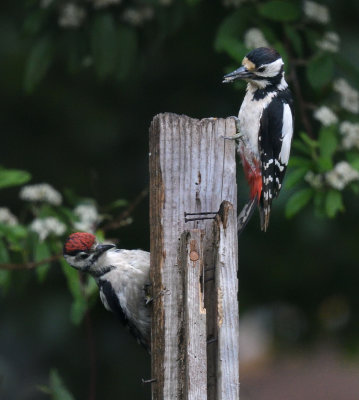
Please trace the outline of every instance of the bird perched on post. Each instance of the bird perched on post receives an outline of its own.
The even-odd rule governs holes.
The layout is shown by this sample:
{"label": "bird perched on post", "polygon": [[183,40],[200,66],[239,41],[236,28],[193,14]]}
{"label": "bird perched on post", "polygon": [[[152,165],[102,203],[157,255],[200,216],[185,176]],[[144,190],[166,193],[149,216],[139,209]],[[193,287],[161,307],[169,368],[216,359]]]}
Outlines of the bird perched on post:
{"label": "bird perched on post", "polygon": [[63,253],[65,260],[74,268],[82,272],[90,274],[96,281],[99,288],[101,301],[107,310],[117,314],[124,324],[128,325],[131,332],[144,347],[149,351],[150,347],[151,317],[146,290],[150,284],[149,272],[150,266],[150,253],[142,250],[133,250],[117,249],[115,245],[98,243],[95,236],[89,233],[78,232],[70,235],[64,244]]}
{"label": "bird perched on post", "polygon": [[245,205],[238,218],[238,228],[240,232],[245,227],[257,204],[260,212],[261,230],[266,231],[268,227],[272,201],[279,195],[289,158],[294,124],[294,113],[292,96],[284,76],[284,63],[279,53],[275,49],[261,47],[253,50],[244,57],[240,68],[224,76],[224,83],[231,82],[238,79],[242,79],[248,82],[245,96],[239,111],[237,122],[237,134],[233,138],[238,139],[238,151],[240,155],[245,175],[250,187],[250,201]]}

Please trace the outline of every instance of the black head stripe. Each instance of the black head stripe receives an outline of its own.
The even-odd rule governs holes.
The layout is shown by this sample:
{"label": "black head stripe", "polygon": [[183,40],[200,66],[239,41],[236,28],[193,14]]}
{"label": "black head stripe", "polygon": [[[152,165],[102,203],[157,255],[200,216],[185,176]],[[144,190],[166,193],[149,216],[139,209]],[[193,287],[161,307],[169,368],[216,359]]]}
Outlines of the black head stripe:
{"label": "black head stripe", "polygon": [[258,67],[258,66],[271,63],[275,61],[281,57],[279,53],[274,49],[272,48],[260,47],[253,50],[249,53],[248,53],[246,57]]}

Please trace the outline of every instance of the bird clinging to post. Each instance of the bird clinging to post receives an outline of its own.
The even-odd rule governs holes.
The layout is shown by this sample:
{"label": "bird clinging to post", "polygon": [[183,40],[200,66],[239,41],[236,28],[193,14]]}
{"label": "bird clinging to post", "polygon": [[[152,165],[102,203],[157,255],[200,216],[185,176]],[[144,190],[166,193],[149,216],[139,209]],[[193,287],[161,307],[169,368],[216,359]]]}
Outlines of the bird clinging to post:
{"label": "bird clinging to post", "polygon": [[98,243],[95,236],[89,233],[79,232],[70,235],[64,244],[63,253],[65,260],[74,268],[82,272],[89,273],[96,281],[99,288],[101,300],[106,309],[118,315],[122,322],[129,326],[130,331],[149,352],[150,346],[151,316],[148,304],[149,300],[146,294],[146,289],[150,283],[149,273],[150,263],[150,253],[140,250],[132,250],[116,249],[114,244],[102,244]]}
{"label": "bird clinging to post", "polygon": [[242,79],[248,82],[246,94],[240,108],[237,123],[237,134],[233,138],[238,139],[238,151],[240,155],[245,175],[250,187],[250,201],[245,205],[238,218],[238,230],[241,231],[245,227],[257,204],[260,212],[261,230],[266,231],[268,227],[272,200],[279,195],[289,158],[294,124],[294,113],[292,96],[284,77],[284,63],[279,53],[275,49],[261,47],[253,50],[244,57],[240,68],[224,76],[223,82],[231,82],[238,79]]}

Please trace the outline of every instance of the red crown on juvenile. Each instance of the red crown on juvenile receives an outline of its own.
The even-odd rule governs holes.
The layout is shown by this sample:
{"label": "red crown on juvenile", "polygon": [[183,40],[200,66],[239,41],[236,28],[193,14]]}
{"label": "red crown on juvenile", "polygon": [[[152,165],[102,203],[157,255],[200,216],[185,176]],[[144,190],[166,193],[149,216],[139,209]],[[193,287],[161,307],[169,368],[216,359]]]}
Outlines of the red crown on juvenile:
{"label": "red crown on juvenile", "polygon": [[93,234],[89,233],[81,232],[77,232],[72,234],[71,234],[66,241],[64,245],[64,253],[66,254],[70,254],[77,251],[89,251],[93,245],[96,240],[96,238]]}

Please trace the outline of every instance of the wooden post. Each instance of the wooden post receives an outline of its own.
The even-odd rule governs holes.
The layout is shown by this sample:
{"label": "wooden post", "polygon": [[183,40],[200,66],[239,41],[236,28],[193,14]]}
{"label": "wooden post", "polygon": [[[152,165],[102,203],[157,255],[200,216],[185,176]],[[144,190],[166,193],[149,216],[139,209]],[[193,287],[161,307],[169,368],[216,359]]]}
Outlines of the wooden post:
{"label": "wooden post", "polygon": [[[238,324],[237,273],[236,176],[235,143],[222,137],[235,135],[235,124],[233,119],[207,119],[199,120],[167,113],[158,115],[153,119],[150,130],[150,224],[151,246],[151,277],[153,293],[152,346],[152,400],[239,400],[238,364]],[[206,216],[213,219],[200,220],[194,215],[184,215],[202,212],[215,212]]]}

